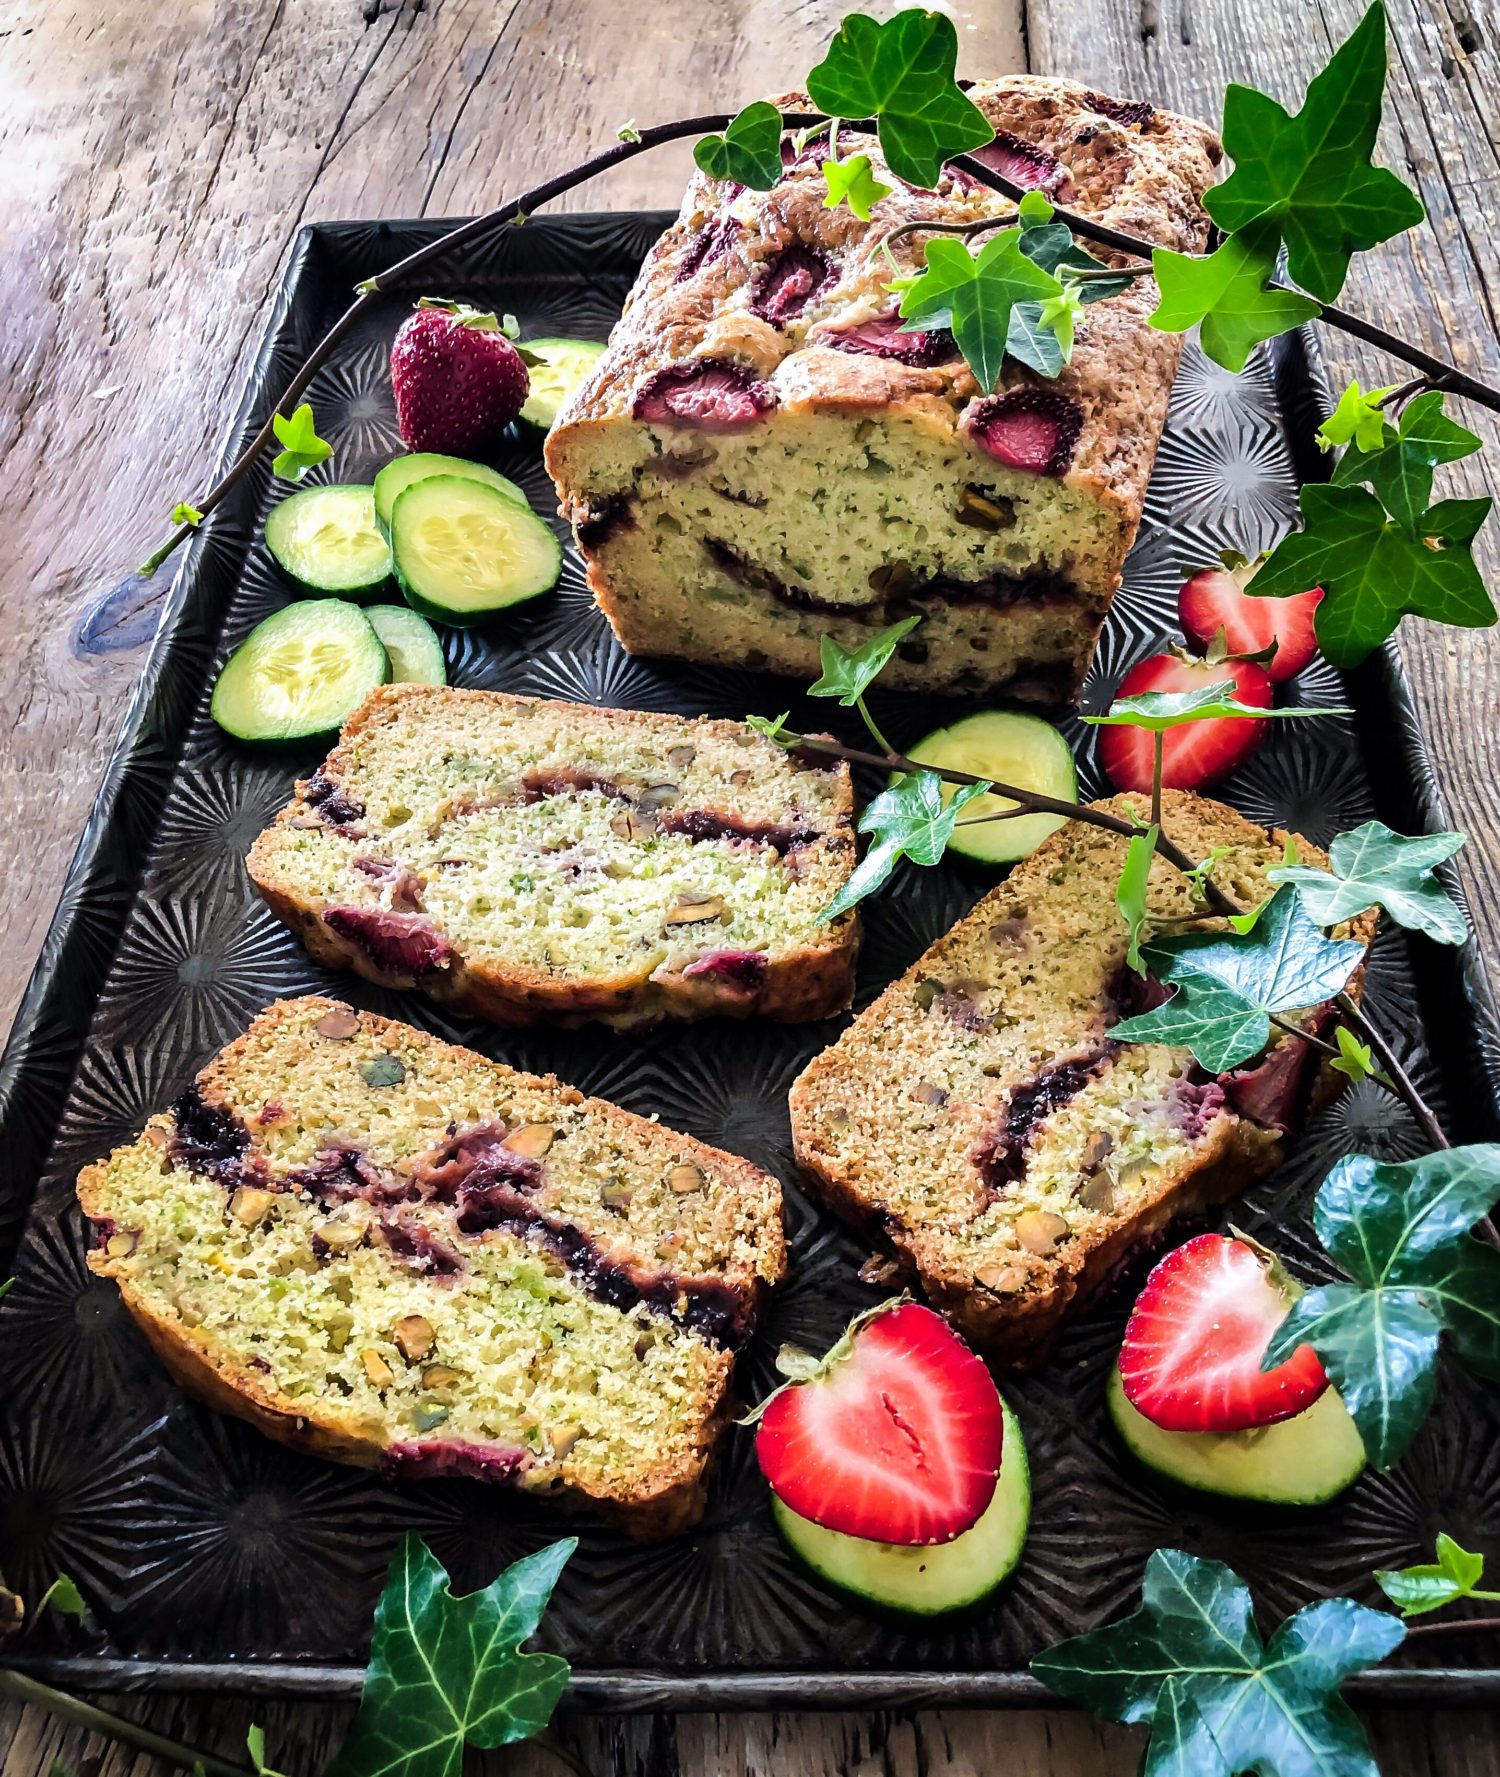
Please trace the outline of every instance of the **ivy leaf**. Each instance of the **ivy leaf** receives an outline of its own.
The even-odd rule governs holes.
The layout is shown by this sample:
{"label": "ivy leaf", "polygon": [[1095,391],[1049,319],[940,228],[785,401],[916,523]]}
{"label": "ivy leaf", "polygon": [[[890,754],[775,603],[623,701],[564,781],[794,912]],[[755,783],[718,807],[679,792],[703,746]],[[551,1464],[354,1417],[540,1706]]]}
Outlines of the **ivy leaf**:
{"label": "ivy leaf", "polygon": [[1442,393],[1434,389],[1413,400],[1403,412],[1398,429],[1386,425],[1375,448],[1363,445],[1347,450],[1334,469],[1332,480],[1336,485],[1368,484],[1393,518],[1416,534],[1431,498],[1435,466],[1463,459],[1481,448],[1482,439],[1445,415]]}
{"label": "ivy leaf", "polygon": [[1151,260],[1160,291],[1160,302],[1148,321],[1160,331],[1181,332],[1200,323],[1200,343],[1211,360],[1236,373],[1242,371],[1254,346],[1300,325],[1322,312],[1319,304],[1296,292],[1267,286],[1276,269],[1277,247],[1275,232],[1260,228],[1232,235],[1209,256],[1186,255],[1162,248],[1154,249]]}
{"label": "ivy leaf", "polygon": [[[1468,545],[1488,509],[1488,502],[1444,502],[1417,521],[1417,536],[1390,520],[1376,496],[1361,488],[1308,483],[1299,497],[1304,527],[1283,539],[1255,575],[1255,596],[1286,597],[1320,584],[1325,594],[1314,616],[1318,643],[1326,659],[1335,666],[1355,666],[1392,633],[1406,612],[1465,628],[1490,627],[1497,616]],[[1461,517],[1452,510],[1459,504],[1470,510]]]}
{"label": "ivy leaf", "polygon": [[251,1724],[246,1733],[246,1748],[250,1755],[252,1765],[258,1777],[283,1777],[283,1775],[267,1765],[265,1757],[265,1730],[257,1724]]}
{"label": "ivy leaf", "polygon": [[766,738],[780,745],[795,744],[785,738],[786,726],[790,719],[790,711],[785,711],[774,720],[753,714],[745,716],[746,725]]}
{"label": "ivy leaf", "polygon": [[486,1588],[459,1598],[451,1594],[447,1573],[414,1532],[404,1536],[375,1612],[374,1637],[359,1708],[348,1738],[325,1777],[459,1777],[465,1745],[489,1749],[534,1735],[548,1723],[568,1680],[569,1664],[553,1654],[522,1654],[519,1645],[535,1633],[561,1569],[577,1545],[574,1537],[554,1543],[509,1566]]}
{"label": "ivy leaf", "polygon": [[781,149],[783,123],[778,109],[763,99],[746,106],[732,119],[722,135],[712,134],[699,140],[694,149],[695,164],[710,177],[733,181],[755,190],[771,190],[783,176]]}
{"label": "ivy leaf", "polygon": [[59,1573],[37,1602],[36,1611],[38,1615],[49,1605],[62,1615],[82,1619],[87,1613],[86,1603],[75,1582],[65,1573]]}
{"label": "ivy leaf", "polygon": [[1271,1035],[1270,1014],[1318,1006],[1342,989],[1365,953],[1362,943],[1327,939],[1308,915],[1294,891],[1286,887],[1276,892],[1249,933],[1232,937],[1218,932],[1196,932],[1157,940],[1143,947],[1142,958],[1161,983],[1177,990],[1163,1005],[1114,1025],[1110,1036],[1124,1042],[1155,1042],[1187,1046],[1208,1073],[1219,1075],[1251,1059],[1265,1047]]}
{"label": "ivy leaf", "polygon": [[171,523],[175,526],[197,527],[202,522],[204,514],[189,503],[180,502],[172,508]]}
{"label": "ivy leaf", "polygon": [[1337,1692],[1344,1679],[1393,1652],[1406,1634],[1398,1618],[1338,1597],[1307,1606],[1285,1621],[1265,1645],[1255,1624],[1249,1590],[1228,1566],[1173,1549],[1157,1550],[1146,1563],[1140,1609],[1119,1623],[1065,1641],[1033,1659],[1031,1671],[1055,1692],[1108,1719],[1151,1726],[1141,1777],[1232,1777],[1251,1770],[1272,1777],[1379,1777],[1361,1725]]}
{"label": "ivy leaf", "polygon": [[894,188],[882,182],[875,176],[868,155],[856,154],[845,159],[823,161],[821,169],[829,188],[822,207],[835,209],[843,201],[860,221],[870,222],[872,206],[890,194]]}
{"label": "ivy leaf", "polygon": [[1047,326],[1043,317],[1044,304],[1037,302],[1017,303],[1012,309],[1005,345],[1005,355],[1050,380],[1058,375],[1071,352],[1071,331],[1066,348],[1059,332]]}
{"label": "ivy leaf", "polygon": [[1296,884],[1308,913],[1322,927],[1334,927],[1377,905],[1404,928],[1422,931],[1439,943],[1460,944],[1468,935],[1464,916],[1433,875],[1436,865],[1453,856],[1466,841],[1463,833],[1447,832],[1415,837],[1400,836],[1379,821],[1370,821],[1355,829],[1337,834],[1330,847],[1331,872],[1309,866],[1282,867],[1268,871],[1268,881]]}
{"label": "ivy leaf", "polygon": [[1225,97],[1222,137],[1235,171],[1205,195],[1205,206],[1218,226],[1233,235],[1258,224],[1286,242],[1290,276],[1322,302],[1334,301],[1343,286],[1353,252],[1371,248],[1421,221],[1426,213],[1417,197],[1394,173],[1371,165],[1381,115],[1386,75],[1386,21],[1383,7],[1377,2],[1308,87],[1302,109],[1293,117],[1271,98],[1251,88],[1231,83]]}
{"label": "ivy leaf", "polygon": [[1420,521],[1420,527],[1425,534],[1454,544],[1468,544],[1472,542],[1486,519],[1493,503],[1491,495],[1464,499],[1450,499],[1438,502],[1429,508]]}
{"label": "ivy leaf", "polygon": [[1127,967],[1143,976],[1147,970],[1141,953],[1141,942],[1149,918],[1146,899],[1151,864],[1160,829],[1153,824],[1145,833],[1139,833],[1131,838],[1116,889],[1116,905],[1128,928],[1129,942],[1126,959]]}
{"label": "ivy leaf", "polygon": [[1189,692],[1144,692],[1114,700],[1104,715],[1084,715],[1080,720],[1092,725],[1130,725],[1155,733],[1189,721],[1213,718],[1280,718],[1348,714],[1347,707],[1296,706],[1263,708],[1242,703],[1233,695],[1237,688],[1232,678]]}
{"label": "ivy leaf", "polygon": [[815,697],[837,697],[844,708],[855,707],[892,657],[899,643],[921,620],[920,615],[912,615],[878,632],[855,650],[846,650],[834,637],[825,633],[820,640],[821,677],[808,688],[807,695]]}
{"label": "ivy leaf", "polygon": [[1353,1082],[1357,1083],[1371,1076],[1376,1071],[1372,1048],[1361,1041],[1346,1026],[1339,1024],[1334,1032],[1338,1054],[1327,1063],[1332,1069],[1345,1075]]}
{"label": "ivy leaf", "polygon": [[886,881],[902,856],[921,866],[937,864],[951,839],[957,817],[965,806],[992,789],[988,782],[962,786],[945,799],[943,781],[931,770],[901,776],[868,804],[858,822],[859,830],[872,836],[873,844],[842,889],[818,915],[816,924],[826,923],[844,913]]}
{"label": "ivy leaf", "polygon": [[277,412],[272,417],[274,435],[283,448],[273,461],[273,474],[279,478],[300,481],[307,472],[329,458],[333,454],[331,445],[317,435],[311,405],[303,401],[289,418]]}
{"label": "ivy leaf", "polygon": [[1022,230],[1008,229],[992,237],[975,256],[960,241],[938,237],[926,242],[923,272],[904,285],[899,311],[906,320],[950,325],[960,350],[984,393],[992,392],[1000,377],[1015,304],[1060,295],[1063,283],[1021,251]]}
{"label": "ivy leaf", "polygon": [[1356,380],[1350,382],[1343,392],[1336,406],[1315,435],[1316,441],[1325,451],[1352,443],[1365,452],[1378,450],[1385,441],[1386,434],[1390,429],[1381,405],[1382,401],[1395,391],[1396,384],[1364,391]]}
{"label": "ivy leaf", "polygon": [[833,117],[875,119],[883,157],[896,177],[925,190],[936,186],[944,163],[954,155],[984,145],[995,137],[992,125],[956,83],[957,35],[953,22],[943,14],[908,8],[882,23],[856,13],[845,17],[824,58],[808,75],[808,91],[815,107]]}
{"label": "ivy leaf", "polygon": [[1465,1550],[1447,1532],[1438,1532],[1436,1539],[1436,1562],[1428,1564],[1415,1564],[1399,1570],[1379,1570],[1374,1576],[1381,1589],[1406,1619],[1423,1614],[1472,1595],[1483,1576],[1484,1560],[1483,1555]]}
{"label": "ivy leaf", "polygon": [[1318,1286],[1298,1298],[1270,1342],[1263,1364],[1268,1369],[1305,1343],[1312,1345],[1360,1431],[1372,1464],[1384,1470],[1399,1458],[1428,1412],[1435,1385],[1435,1361],[1441,1336],[1446,1329],[1463,1361],[1485,1374],[1500,1373],[1500,1254],[1468,1233],[1500,1197],[1500,1144],[1479,1144],[1431,1153],[1413,1161],[1381,1163],[1360,1154],[1340,1160],[1326,1178],[1315,1200],[1314,1223],[1320,1242],[1352,1281]]}

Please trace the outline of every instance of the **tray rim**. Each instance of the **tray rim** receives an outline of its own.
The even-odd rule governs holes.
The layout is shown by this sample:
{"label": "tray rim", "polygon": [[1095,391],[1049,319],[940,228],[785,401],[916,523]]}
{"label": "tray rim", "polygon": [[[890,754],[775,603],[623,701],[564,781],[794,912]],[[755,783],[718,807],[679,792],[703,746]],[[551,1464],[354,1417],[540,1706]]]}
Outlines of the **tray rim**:
{"label": "tray rim", "polygon": [[[648,1713],[667,1712],[951,1708],[1075,1708],[1025,1671],[722,1669],[687,1674],[643,1669],[573,1668],[564,1705],[583,1712]],[[224,525],[216,513],[186,542],[35,962],[0,1054],[0,1138],[28,1074],[30,1040],[58,989],[63,959],[86,915],[87,889],[109,874],[100,862],[155,694],[178,639],[177,628],[202,562]],[[106,1692],[348,1698],[358,1696],[366,1671],[360,1664],[289,1661],[198,1661],[149,1657],[60,1655],[12,1658],[4,1666],[43,1682]],[[468,218],[378,218],[306,222],[293,235],[235,413],[222,435],[213,470],[217,481],[257,429],[269,407],[266,379],[300,281],[326,240],[388,229],[438,236]],[[1366,691],[1355,704],[1376,701],[1398,719],[1392,762],[1425,831],[1447,824],[1446,800],[1431,761],[1395,636],[1354,674]],[[1347,1681],[1346,1693],[1361,1703],[1403,1706],[1485,1707],[1500,1703],[1500,1668],[1494,1666],[1374,1668]],[[1287,415],[1289,393],[1331,402],[1320,342],[1306,325],[1273,343],[1278,410]],[[1497,1031],[1496,997],[1470,919],[1470,933],[1455,960],[1463,998],[1478,1030]],[[668,226],[675,212],[663,210],[562,211],[532,218],[527,232],[546,233],[606,222]],[[1485,1120],[1500,1126],[1500,1059],[1492,1047],[1479,1053]],[[1298,483],[1325,479],[1330,469],[1302,435],[1288,433]],[[1468,907],[1451,864],[1443,867],[1446,884]],[[0,1276],[7,1273],[10,1254],[0,1244]]]}

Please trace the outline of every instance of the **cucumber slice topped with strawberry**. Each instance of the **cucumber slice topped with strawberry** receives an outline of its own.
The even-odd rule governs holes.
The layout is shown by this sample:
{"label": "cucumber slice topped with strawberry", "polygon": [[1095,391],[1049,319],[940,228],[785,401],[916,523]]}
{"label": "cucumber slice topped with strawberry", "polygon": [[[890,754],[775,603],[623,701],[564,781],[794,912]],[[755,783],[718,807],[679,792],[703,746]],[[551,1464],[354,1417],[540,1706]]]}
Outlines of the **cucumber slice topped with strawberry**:
{"label": "cucumber slice topped with strawberry", "polygon": [[528,508],[482,482],[444,474],[419,480],[397,495],[391,516],[391,547],[396,575],[409,604],[422,615],[454,626],[472,625],[499,611],[543,594],[556,583],[562,564],[562,549],[551,529]]}
{"label": "cucumber slice topped with strawberry", "polygon": [[1113,1422],[1132,1453],[1152,1468],[1185,1486],[1278,1504],[1315,1504],[1346,1487],[1366,1465],[1358,1432],[1310,1346],[1300,1347],[1289,1360],[1266,1371],[1260,1367],[1271,1339],[1299,1290],[1271,1254],[1244,1239],[1205,1233],[1169,1253],[1152,1271],[1129,1319],[1108,1402]]}
{"label": "cucumber slice topped with strawberry", "polygon": [[280,566],[304,587],[315,592],[359,599],[378,595],[391,574],[390,548],[376,523],[373,488],[362,484],[332,484],[307,488],[277,503],[267,518],[265,528],[266,543]]}
{"label": "cucumber slice topped with strawberry", "polygon": [[359,607],[336,598],[295,603],[263,620],[228,659],[211,695],[211,715],[221,728],[242,741],[271,744],[332,737],[373,688],[390,679],[388,656],[369,620]]}
{"label": "cucumber slice topped with strawberry", "polygon": [[[1071,750],[1061,733],[1042,718],[1017,712],[983,711],[930,734],[908,750],[908,757],[919,764],[961,771],[1072,802],[1077,802],[1077,777]],[[1001,796],[983,796],[967,806],[955,827],[949,850],[984,863],[1006,864],[1025,857],[1065,823],[1065,816],[1042,813],[980,822],[1015,805]],[[944,801],[952,797],[955,786],[943,785]]]}
{"label": "cucumber slice topped with strawberry", "polygon": [[590,376],[606,348],[602,342],[567,338],[545,338],[524,341],[524,350],[537,361],[529,365],[530,393],[520,412],[520,418],[544,430],[549,429],[575,391]]}
{"label": "cucumber slice topped with strawberry", "polygon": [[517,484],[487,465],[462,458],[431,452],[416,452],[394,459],[377,473],[374,484],[374,501],[376,524],[388,539],[393,508],[399,495],[414,483],[440,475],[448,475],[483,483],[524,506],[528,505],[526,494]]}

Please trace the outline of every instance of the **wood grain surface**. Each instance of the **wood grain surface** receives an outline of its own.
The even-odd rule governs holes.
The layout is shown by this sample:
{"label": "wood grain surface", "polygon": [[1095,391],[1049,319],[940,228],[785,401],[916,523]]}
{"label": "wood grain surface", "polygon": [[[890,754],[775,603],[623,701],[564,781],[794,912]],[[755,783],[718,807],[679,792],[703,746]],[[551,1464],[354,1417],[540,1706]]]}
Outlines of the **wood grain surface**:
{"label": "wood grain surface", "polygon": [[[11,1021],[151,634],[170,567],[144,587],[132,575],[174,502],[202,486],[296,227],[321,218],[473,212],[608,141],[621,123],[681,115],[782,88],[812,63],[845,7],[835,0],[267,0],[0,0],[0,156],[11,196],[0,214],[0,504],[6,518],[0,594],[0,846],[7,942],[0,957],[0,1031]],[[1500,380],[1494,241],[1500,231],[1500,22],[1491,0],[1389,0],[1398,49],[1384,154],[1421,188],[1433,225],[1357,265],[1347,305]],[[881,1777],[1123,1777],[1135,1767],[1139,1738],[1064,1712],[565,1720],[559,1734],[599,1775]],[[1030,66],[1215,117],[1225,81],[1243,78],[1289,99],[1361,12],[1362,0],[976,0],[956,6],[963,72]],[[1486,957],[1500,955],[1500,827],[1495,790],[1500,636],[1431,629],[1406,636],[1406,653],[1454,820],[1473,836],[1462,863]],[[329,1706],[156,1698],[118,1705],[160,1730],[237,1759],[252,1718],[266,1725],[271,1763],[295,1777],[314,1777],[338,1739],[348,1710]],[[1370,1721],[1386,1777],[1493,1777],[1500,1722],[1494,1714],[1380,1715]],[[0,1775],[101,1777],[160,1768],[37,1713],[0,1702]],[[683,145],[636,161],[568,200],[578,208],[674,204],[689,154]],[[1395,381],[1392,368],[1325,336],[1332,373]],[[538,1776],[564,1767],[540,1747],[486,1756],[486,1769]],[[1495,486],[1494,467],[1452,473],[1452,492]],[[1491,536],[1482,559],[1493,585],[1500,555]]]}

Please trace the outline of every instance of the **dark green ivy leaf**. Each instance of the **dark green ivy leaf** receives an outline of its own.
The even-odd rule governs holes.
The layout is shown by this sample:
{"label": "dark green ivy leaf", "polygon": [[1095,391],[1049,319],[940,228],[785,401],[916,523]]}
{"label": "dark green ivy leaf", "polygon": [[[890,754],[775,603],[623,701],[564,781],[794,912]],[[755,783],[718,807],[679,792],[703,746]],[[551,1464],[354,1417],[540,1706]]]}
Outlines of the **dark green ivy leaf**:
{"label": "dark green ivy leaf", "polygon": [[1320,301],[1333,302],[1343,286],[1353,252],[1371,248],[1421,221],[1426,213],[1417,197],[1393,172],[1371,166],[1382,109],[1386,72],[1386,18],[1377,2],[1308,87],[1302,109],[1291,117],[1277,102],[1255,89],[1233,84],[1226,91],[1222,136],[1235,169],[1227,180],[1209,190],[1203,202],[1215,222],[1231,236],[1259,224],[1286,243],[1290,276]]}
{"label": "dark green ivy leaf", "polygon": [[920,615],[911,615],[876,633],[854,650],[847,650],[832,636],[826,633],[820,639],[821,677],[808,688],[809,697],[838,697],[843,707],[854,708],[892,657],[898,644],[921,620]]}
{"label": "dark green ivy leaf", "polygon": [[1254,1622],[1249,1590],[1228,1566],[1168,1548],[1151,1555],[1144,1573],[1141,1608],[1119,1623],[1065,1641],[1032,1660],[1032,1672],[1054,1691],[1107,1719],[1151,1726],[1141,1777],[1235,1777],[1252,1771],[1262,1777],[1379,1777],[1362,1728],[1337,1691],[1344,1679],[1393,1652],[1405,1636],[1399,1619],[1338,1597],[1300,1609],[1264,1644]]}
{"label": "dark green ivy leaf", "polygon": [[856,13],[845,17],[822,62],[808,75],[808,91],[815,107],[833,117],[876,120],[881,150],[890,169],[899,178],[923,189],[935,188],[946,160],[993,140],[994,128],[956,83],[957,34],[951,19],[942,14],[907,8],[882,23]]}
{"label": "dark green ivy leaf", "polygon": [[[1363,488],[1308,484],[1303,487],[1300,499],[1303,527],[1284,538],[1255,576],[1255,596],[1290,596],[1320,585],[1326,594],[1316,609],[1315,626],[1320,650],[1334,666],[1355,666],[1394,631],[1406,612],[1462,627],[1490,627],[1497,616],[1468,546],[1490,502],[1445,502],[1420,518],[1417,536],[1390,520],[1379,500]],[[1456,537],[1445,535],[1445,528],[1468,533]]]}
{"label": "dark green ivy leaf", "polygon": [[[1436,1562],[1412,1565],[1402,1569],[1377,1571],[1374,1576],[1381,1589],[1406,1618],[1423,1614],[1474,1594],[1483,1575],[1483,1555],[1465,1550],[1446,1532],[1438,1532],[1436,1539]],[[1492,1593],[1479,1596],[1495,1597]]]}
{"label": "dark green ivy leaf", "polygon": [[771,190],[783,175],[781,148],[783,126],[780,112],[767,101],[757,101],[743,108],[731,121],[722,135],[707,135],[696,144],[693,155],[698,168],[713,178],[735,181],[754,190]]}
{"label": "dark green ivy leaf", "polygon": [[1085,715],[1080,719],[1091,725],[1130,725],[1155,733],[1194,720],[1232,718],[1289,718],[1349,714],[1344,706],[1293,706],[1266,708],[1244,704],[1235,697],[1236,683],[1230,678],[1190,692],[1144,692],[1114,700],[1104,715]]}
{"label": "dark green ivy leaf", "polygon": [[273,461],[273,474],[280,478],[300,481],[307,472],[332,456],[332,446],[317,435],[311,405],[303,401],[289,418],[278,412],[273,415],[273,434],[283,447]]}
{"label": "dark green ivy leaf", "polygon": [[1500,1197],[1500,1144],[1479,1144],[1431,1153],[1413,1161],[1381,1163],[1360,1154],[1338,1161],[1317,1194],[1314,1219],[1319,1241],[1352,1281],[1315,1287],[1299,1297],[1270,1342],[1263,1367],[1286,1360],[1300,1343],[1312,1345],[1357,1425],[1373,1465],[1388,1469],[1405,1450],[1432,1402],[1439,1337],[1447,1330],[1462,1360],[1488,1376],[1500,1372],[1500,1255],[1468,1232]]}
{"label": "dark green ivy leaf", "polygon": [[1294,291],[1267,288],[1276,268],[1277,243],[1274,231],[1261,226],[1231,236],[1209,256],[1189,255],[1158,248],[1152,254],[1153,269],[1160,289],[1160,302],[1148,320],[1157,330],[1178,333],[1200,323],[1200,343],[1208,357],[1236,374],[1244,369],[1252,348],[1319,315],[1321,305]]}
{"label": "dark green ivy leaf", "polygon": [[1328,939],[1308,915],[1293,889],[1282,888],[1272,898],[1245,935],[1197,932],[1156,940],[1142,948],[1142,958],[1161,983],[1177,990],[1161,1007],[1117,1023],[1109,1034],[1118,1041],[1186,1045],[1207,1072],[1220,1075],[1259,1054],[1271,1037],[1270,1014],[1316,1007],[1340,992],[1365,953],[1362,943]]}
{"label": "dark green ivy leaf", "polygon": [[1331,478],[1335,485],[1368,484],[1393,518],[1415,535],[1436,533],[1419,529],[1431,499],[1435,466],[1463,459],[1481,448],[1481,439],[1446,415],[1440,391],[1429,391],[1411,402],[1401,416],[1399,429],[1386,424],[1379,444],[1374,450],[1351,445],[1339,460]]}
{"label": "dark green ivy leaf", "polygon": [[1338,834],[1330,846],[1331,872],[1309,866],[1280,867],[1267,873],[1273,883],[1295,883],[1311,917],[1323,928],[1341,924],[1372,907],[1380,906],[1401,926],[1423,932],[1440,943],[1461,944],[1468,934],[1464,916],[1433,875],[1436,866],[1455,854],[1465,841],[1464,834],[1448,832],[1412,837],[1400,836],[1377,820]]}
{"label": "dark green ivy leaf", "polygon": [[447,1573],[414,1532],[403,1538],[376,1610],[373,1642],[358,1713],[347,1740],[325,1777],[459,1777],[465,1745],[489,1749],[534,1735],[547,1725],[567,1683],[569,1664],[553,1654],[522,1654],[519,1646],[535,1633],[561,1569],[577,1545],[574,1537],[560,1541],[514,1563],[484,1589],[458,1598],[451,1593]]}
{"label": "dark green ivy leaf", "polygon": [[871,847],[838,894],[818,913],[817,924],[826,923],[846,912],[886,881],[902,856],[921,866],[937,864],[951,839],[957,816],[966,805],[992,789],[988,782],[961,786],[945,802],[943,781],[933,771],[923,771],[899,777],[867,805],[858,822],[858,829],[872,837]]}
{"label": "dark green ivy leaf", "polygon": [[899,313],[908,321],[950,326],[960,350],[984,393],[991,393],[998,382],[1010,335],[1014,306],[1024,302],[1056,296],[1062,292],[1062,282],[1021,252],[1022,230],[1009,228],[992,237],[975,256],[960,241],[936,237],[926,243],[923,272],[903,282]]}

